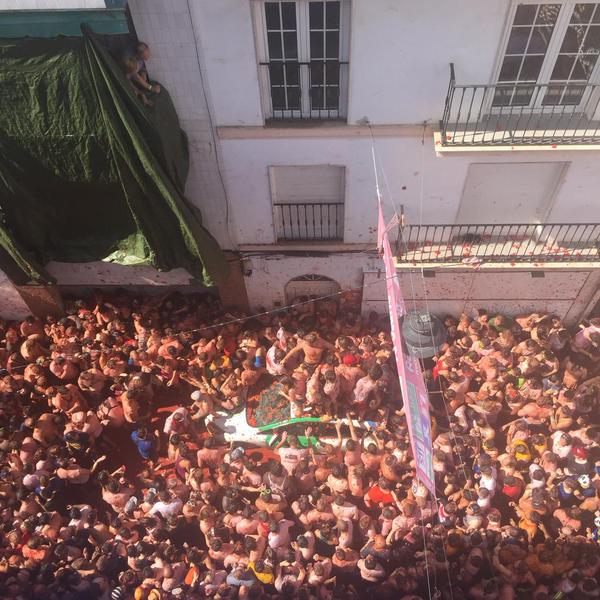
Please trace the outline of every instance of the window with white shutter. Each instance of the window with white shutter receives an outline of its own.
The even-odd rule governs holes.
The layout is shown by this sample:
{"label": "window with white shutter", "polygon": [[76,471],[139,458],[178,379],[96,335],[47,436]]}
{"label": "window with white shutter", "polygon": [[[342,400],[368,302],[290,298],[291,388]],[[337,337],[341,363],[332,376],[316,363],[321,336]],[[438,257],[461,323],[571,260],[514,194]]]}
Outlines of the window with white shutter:
{"label": "window with white shutter", "polygon": [[312,165],[308,166],[273,166],[269,168],[269,175],[275,219],[277,241],[343,241],[344,221],[345,168],[341,166],[327,165]]}

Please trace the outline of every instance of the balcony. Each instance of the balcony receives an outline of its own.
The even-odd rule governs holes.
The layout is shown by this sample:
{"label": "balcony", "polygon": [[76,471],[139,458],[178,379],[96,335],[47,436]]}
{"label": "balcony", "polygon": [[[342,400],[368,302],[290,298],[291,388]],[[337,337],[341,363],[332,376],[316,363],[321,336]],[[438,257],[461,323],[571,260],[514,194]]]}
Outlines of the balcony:
{"label": "balcony", "polygon": [[586,224],[522,224],[420,225],[406,226],[401,229],[397,250],[399,263],[409,264],[438,263],[462,263],[476,266],[481,263],[518,263],[595,262],[600,261],[600,223]]}
{"label": "balcony", "polygon": [[331,119],[332,120],[345,118],[346,108],[349,63],[332,59],[303,62],[295,60],[275,60],[260,63],[262,84],[264,89],[263,93],[268,104],[265,108],[268,119],[299,121]]}
{"label": "balcony", "polygon": [[509,147],[513,149],[526,149],[535,146],[548,146],[552,149],[558,146],[588,146],[600,144],[600,85],[585,83],[561,83],[539,84],[521,82],[517,83],[499,83],[492,85],[456,85],[454,65],[450,64],[450,79],[443,116],[440,125],[440,133],[436,135],[436,147],[438,151],[466,149],[473,147]]}
{"label": "balcony", "polygon": [[278,203],[274,205],[277,242],[304,241],[318,242],[329,241],[343,241],[344,216],[344,203]]}

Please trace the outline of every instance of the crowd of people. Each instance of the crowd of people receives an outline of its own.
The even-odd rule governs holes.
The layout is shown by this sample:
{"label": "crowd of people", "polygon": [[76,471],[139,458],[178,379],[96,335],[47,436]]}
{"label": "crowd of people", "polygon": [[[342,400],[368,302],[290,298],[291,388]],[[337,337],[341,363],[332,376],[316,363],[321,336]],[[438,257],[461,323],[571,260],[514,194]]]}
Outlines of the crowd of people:
{"label": "crowd of people", "polygon": [[[330,299],[258,316],[225,313],[212,295],[170,295],[143,297],[120,290],[85,300],[67,299],[65,316],[1,323],[0,378],[0,597],[18,600],[219,599],[443,599],[501,600],[600,597],[600,427],[598,418],[600,379],[600,320],[568,329],[553,315],[535,314],[516,319],[481,312],[446,319],[447,341],[425,370],[430,399],[436,495],[416,480],[388,322],[376,313],[365,318]],[[290,428],[276,435],[267,448],[226,441],[210,416],[245,411],[247,402],[277,381],[295,424],[307,425],[301,435]],[[337,441],[318,439],[319,422],[335,426]]]}

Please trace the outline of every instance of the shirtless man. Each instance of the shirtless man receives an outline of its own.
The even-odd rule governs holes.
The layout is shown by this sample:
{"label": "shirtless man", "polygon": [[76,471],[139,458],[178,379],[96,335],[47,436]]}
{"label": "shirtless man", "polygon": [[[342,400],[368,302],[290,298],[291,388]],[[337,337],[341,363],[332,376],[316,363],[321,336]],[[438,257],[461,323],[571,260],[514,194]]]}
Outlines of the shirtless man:
{"label": "shirtless man", "polygon": [[79,485],[86,484],[99,465],[108,457],[104,456],[100,456],[89,469],[76,464],[75,459],[64,459],[59,462],[59,467],[56,471],[57,476],[62,479],[71,484],[75,484]]}
{"label": "shirtless man", "polygon": [[63,381],[73,381],[79,376],[79,370],[73,361],[62,356],[58,356],[52,360],[49,367],[50,371],[54,376]]}
{"label": "shirtless man", "polygon": [[321,338],[317,332],[311,332],[298,341],[296,346],[290,351],[286,355],[282,360],[280,364],[286,367],[291,359],[302,354],[303,362],[309,365],[318,365],[325,350],[335,351],[334,345]]}

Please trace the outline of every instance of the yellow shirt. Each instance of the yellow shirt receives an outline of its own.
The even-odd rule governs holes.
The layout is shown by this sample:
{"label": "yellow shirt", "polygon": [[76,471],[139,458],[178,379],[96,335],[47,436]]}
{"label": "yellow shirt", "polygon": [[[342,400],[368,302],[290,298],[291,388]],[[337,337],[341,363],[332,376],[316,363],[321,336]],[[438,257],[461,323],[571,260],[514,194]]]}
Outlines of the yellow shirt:
{"label": "yellow shirt", "polygon": [[548,448],[545,440],[543,444],[533,444],[533,447],[536,453],[541,457]]}
{"label": "yellow shirt", "polygon": [[526,451],[521,452],[515,451],[514,457],[518,461],[527,462],[531,462],[531,454],[528,448],[521,439],[515,443],[515,447],[518,446],[522,446],[526,448]]}
{"label": "yellow shirt", "polygon": [[254,573],[257,579],[262,583],[269,584],[273,584],[274,580],[274,575],[271,568],[265,565],[266,572],[257,572],[255,569],[254,562],[248,562],[248,566]]}
{"label": "yellow shirt", "polygon": [[231,365],[231,361],[229,357],[225,355],[224,355],[220,357],[222,360],[220,365],[218,364],[214,361],[210,364],[209,368],[212,372],[218,369],[228,369]]}

